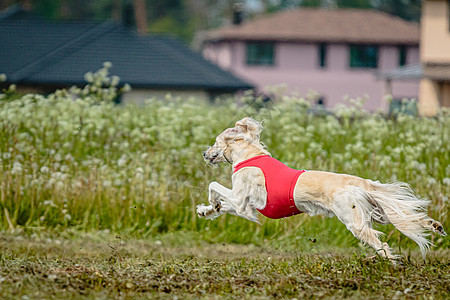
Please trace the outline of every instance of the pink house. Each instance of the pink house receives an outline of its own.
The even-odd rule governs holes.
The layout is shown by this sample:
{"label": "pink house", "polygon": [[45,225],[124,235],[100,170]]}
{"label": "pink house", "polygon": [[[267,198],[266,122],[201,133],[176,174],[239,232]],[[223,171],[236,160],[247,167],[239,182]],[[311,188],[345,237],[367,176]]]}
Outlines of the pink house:
{"label": "pink house", "polygon": [[320,9],[300,8],[259,17],[243,23],[206,32],[202,44],[202,53],[209,60],[254,84],[259,91],[268,92],[270,86],[285,85],[290,93],[296,93],[302,96],[310,94],[315,95],[316,100],[330,109],[345,98],[367,97],[366,108],[372,111],[379,109],[387,110],[386,91],[392,93],[393,100],[418,97],[419,79],[393,82],[392,86],[386,87],[385,81],[377,78],[378,73],[404,66],[418,64],[420,60],[419,53],[419,25],[378,11],[351,9],[334,9],[330,10]]}

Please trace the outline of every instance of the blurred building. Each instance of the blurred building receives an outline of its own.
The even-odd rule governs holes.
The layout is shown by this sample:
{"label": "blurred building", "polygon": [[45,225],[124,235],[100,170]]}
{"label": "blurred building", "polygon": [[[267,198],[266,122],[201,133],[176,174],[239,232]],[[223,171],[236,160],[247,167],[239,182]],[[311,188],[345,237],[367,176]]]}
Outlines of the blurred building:
{"label": "blurred building", "polygon": [[202,33],[202,52],[205,57],[218,65],[251,82],[261,91],[267,91],[267,86],[286,84],[289,92],[297,92],[303,96],[310,94],[315,95],[317,103],[330,108],[343,101],[346,96],[353,98],[368,96],[369,100],[365,103],[366,108],[373,111],[381,108],[387,110],[389,105],[385,100],[386,93],[392,94],[395,102],[403,98],[417,98],[419,94],[419,78],[411,78],[386,83],[375,75],[381,72],[420,63],[419,46],[419,25],[379,11],[351,9],[322,9],[300,8],[262,16],[242,23],[238,17],[234,25]]}
{"label": "blurred building", "polygon": [[428,0],[423,3],[422,11],[421,30],[421,58],[423,70],[423,78],[420,84],[420,112],[424,115],[435,115],[438,111],[440,107],[450,107],[450,1],[446,0]]}
{"label": "blurred building", "polygon": [[141,102],[149,98],[162,98],[168,93],[178,96],[191,96],[202,99],[211,99],[222,94],[232,94],[240,90],[252,88],[252,85],[211,63],[179,41],[166,36],[146,36],[137,34],[134,30],[120,23],[109,21],[103,23],[84,21],[47,21],[16,6],[1,12],[0,17],[0,73],[6,74],[7,80],[3,85],[15,84],[23,91],[50,93],[56,89],[69,87],[73,85],[82,86],[86,84],[84,77],[85,72],[99,70],[105,61],[112,62],[111,74],[120,77],[122,83],[131,84],[132,91],[123,95],[122,100],[126,102]]}

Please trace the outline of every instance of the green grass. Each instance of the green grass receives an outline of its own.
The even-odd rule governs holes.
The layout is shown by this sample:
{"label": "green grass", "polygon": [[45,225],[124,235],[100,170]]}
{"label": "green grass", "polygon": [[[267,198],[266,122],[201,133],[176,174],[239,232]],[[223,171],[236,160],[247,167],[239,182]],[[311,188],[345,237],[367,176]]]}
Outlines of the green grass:
{"label": "green grass", "polygon": [[[251,116],[265,122],[261,140],[275,157],[295,168],[346,173],[384,182],[399,180],[409,183],[419,196],[430,199],[429,215],[441,222],[449,232],[450,156],[450,113],[446,109],[434,118],[418,118],[403,114],[388,118],[381,114],[370,114],[361,109],[359,102],[351,100],[348,106],[337,109],[334,115],[321,116],[310,113],[308,99],[287,97],[274,104],[268,104],[249,96],[214,104],[168,96],[166,101],[149,100],[143,107],[115,105],[111,102],[119,91],[104,69],[92,75],[91,82],[82,89],[61,90],[47,96],[33,94],[17,95],[11,89],[0,94],[0,171],[1,297],[27,296],[44,299],[46,293],[55,298],[86,296],[92,298],[150,297],[213,298],[222,295],[237,299],[281,296],[285,298],[357,297],[442,297],[448,294],[448,266],[449,238],[431,236],[434,246],[426,264],[418,259],[418,247],[391,226],[377,226],[386,235],[382,238],[404,259],[404,267],[394,268],[384,261],[365,260],[375,253],[358,242],[336,218],[301,215],[281,220],[260,219],[261,225],[233,216],[223,216],[213,221],[198,218],[195,211],[196,205],[207,202],[207,186],[213,180],[231,187],[231,167],[227,164],[211,169],[204,162],[200,153],[213,143],[217,135],[242,117]],[[413,289],[413,294],[401,295],[406,289]]]}
{"label": "green grass", "polygon": [[303,299],[307,298],[336,299],[344,298],[365,299],[446,299],[450,294],[450,252],[446,250],[437,251],[429,257],[427,263],[423,262],[418,254],[405,256],[400,266],[393,266],[387,261],[380,259],[367,259],[361,250],[341,252],[326,247],[314,252],[295,251],[250,245],[210,244],[196,238],[194,233],[187,237],[166,235],[144,240],[104,233],[83,233],[67,231],[56,235],[45,233],[31,235],[15,234],[0,234],[0,294],[3,299],[70,299],[82,298],[93,299],[259,299]]}
{"label": "green grass", "polygon": [[[377,114],[369,114],[353,106],[338,110],[335,116],[319,116],[308,113],[308,103],[305,99],[291,98],[274,105],[265,106],[251,99],[240,105],[230,102],[214,105],[200,102],[193,99],[175,99],[168,97],[167,102],[149,101],[144,107],[118,106],[106,101],[98,102],[99,94],[88,94],[90,87],[78,92],[59,91],[47,97],[29,94],[17,99],[0,102],[0,216],[0,230],[11,230],[19,228],[41,228],[90,230],[94,229],[130,233],[144,237],[181,230],[205,232],[205,237],[218,242],[251,243],[262,244],[279,236],[301,235],[302,230],[324,231],[326,223],[338,246],[354,246],[354,241],[342,230],[338,221],[303,216],[287,221],[264,220],[262,227],[234,217],[228,217],[212,222],[196,218],[195,205],[207,202],[207,186],[213,179],[230,187],[231,167],[227,165],[211,168],[204,163],[201,154],[220,132],[242,117],[250,115],[266,123],[261,139],[275,157],[295,168],[347,173],[384,182],[399,180],[409,183],[419,196],[433,200],[428,212],[432,217],[441,221],[448,227],[450,180],[450,129],[450,116],[446,111],[434,118],[417,118],[400,114],[397,118],[389,119]],[[400,240],[405,247],[411,244],[390,228],[381,227],[395,245]],[[448,239],[435,240],[436,247],[449,247]]]}

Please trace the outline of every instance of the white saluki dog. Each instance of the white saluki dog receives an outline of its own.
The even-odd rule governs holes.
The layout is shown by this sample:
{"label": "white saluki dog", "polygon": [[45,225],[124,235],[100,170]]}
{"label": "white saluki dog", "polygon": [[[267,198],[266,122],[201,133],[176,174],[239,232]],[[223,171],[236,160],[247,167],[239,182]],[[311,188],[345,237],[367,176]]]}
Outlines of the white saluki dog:
{"label": "white saluki dog", "polygon": [[[335,216],[351,231],[353,235],[376,250],[378,254],[393,261],[397,258],[391,251],[387,243],[382,243],[379,238],[381,232],[372,228],[373,222],[384,224],[392,224],[405,235],[415,241],[419,246],[424,257],[431,244],[428,238],[427,230],[432,231],[441,235],[446,235],[441,223],[427,216],[425,208],[429,205],[429,201],[417,198],[406,183],[396,183],[384,184],[367,179],[363,179],[355,176],[319,171],[307,171],[296,176],[292,184],[291,198],[293,209],[298,213],[303,212],[310,215],[323,214],[330,217]],[[257,160],[261,157],[270,157],[270,154],[259,141],[262,125],[253,119],[248,117],[237,122],[234,128],[228,128],[217,137],[215,142],[203,155],[206,162],[213,164],[224,162],[231,163],[235,172],[232,176],[232,189],[227,188],[216,182],[211,182],[209,186],[209,205],[202,204],[197,206],[197,214],[208,219],[213,219],[224,213],[229,213],[257,222],[257,211],[264,212],[268,200],[268,184],[266,174],[259,166],[246,166],[235,169],[250,160]],[[280,176],[276,175],[275,180],[280,181]],[[286,212],[286,216],[296,214]]]}

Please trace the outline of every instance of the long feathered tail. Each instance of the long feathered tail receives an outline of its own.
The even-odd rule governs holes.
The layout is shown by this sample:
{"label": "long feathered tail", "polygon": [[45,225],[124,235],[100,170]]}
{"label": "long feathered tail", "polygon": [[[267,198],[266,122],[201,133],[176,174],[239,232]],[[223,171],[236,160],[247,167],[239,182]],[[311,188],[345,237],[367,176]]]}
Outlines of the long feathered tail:
{"label": "long feathered tail", "polygon": [[432,231],[440,235],[445,236],[446,234],[441,223],[429,217],[426,212],[426,209],[430,203],[430,200],[421,199],[415,196],[408,184],[400,182],[385,184],[368,180],[374,190],[366,191],[369,196],[370,202],[376,202],[371,204],[376,206],[372,217],[374,221],[381,223],[391,223],[406,236],[410,238],[417,243],[420,249],[424,258],[428,249],[429,250],[431,243],[428,238],[430,234],[429,231]]}

